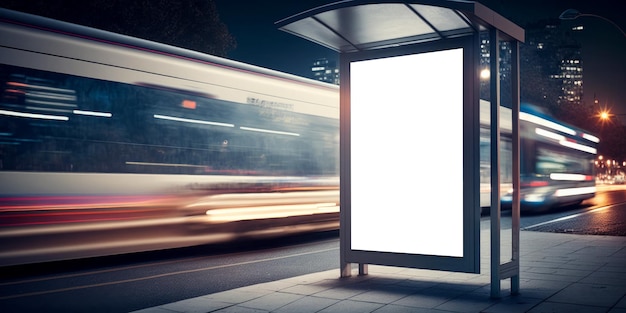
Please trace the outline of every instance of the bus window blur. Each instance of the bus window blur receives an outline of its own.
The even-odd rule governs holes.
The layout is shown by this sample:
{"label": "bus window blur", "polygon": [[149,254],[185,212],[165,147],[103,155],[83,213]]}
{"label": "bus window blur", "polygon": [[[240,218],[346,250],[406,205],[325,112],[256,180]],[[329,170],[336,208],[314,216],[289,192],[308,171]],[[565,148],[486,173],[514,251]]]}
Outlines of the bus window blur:
{"label": "bus window blur", "polygon": [[337,86],[190,51],[0,9],[0,241],[0,266],[160,249],[303,232],[337,230],[339,221],[339,155],[338,90]]}
{"label": "bus window blur", "polygon": [[[557,206],[576,204],[595,196],[595,161],[599,139],[583,130],[563,123],[546,114],[541,108],[524,103],[520,109],[520,196],[521,210],[527,212],[541,212]],[[490,206],[490,165],[489,102],[481,100],[481,207]],[[511,124],[502,123],[501,132],[500,154],[501,158],[501,200],[504,208],[510,208],[512,200],[512,176],[511,159],[512,155],[511,136]],[[500,107],[501,120],[511,121],[511,110],[505,107]]]}

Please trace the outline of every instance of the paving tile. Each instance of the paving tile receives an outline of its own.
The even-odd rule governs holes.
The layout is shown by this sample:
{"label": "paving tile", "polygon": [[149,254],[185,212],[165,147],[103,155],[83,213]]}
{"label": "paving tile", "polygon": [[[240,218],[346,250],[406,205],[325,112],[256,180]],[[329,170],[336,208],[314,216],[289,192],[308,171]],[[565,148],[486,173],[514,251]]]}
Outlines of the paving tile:
{"label": "paving tile", "polygon": [[302,295],[311,295],[330,289],[330,287],[328,286],[323,286],[308,284],[304,284],[306,285],[298,285],[283,289],[281,292],[288,293],[290,293]]}
{"label": "paving tile", "polygon": [[496,303],[497,303],[497,300],[490,299],[489,295],[481,292],[475,292],[473,293],[465,294],[458,297],[454,298],[435,307],[435,309],[452,312],[466,313],[470,313],[481,312]]}
{"label": "paving tile", "polygon": [[626,292],[625,288],[616,286],[595,284],[590,284],[576,283],[567,287],[548,299],[546,301],[563,303],[578,304],[592,306],[612,307],[614,305],[622,298]]}
{"label": "paving tile", "polygon": [[294,284],[296,283],[281,280],[280,281],[276,281],[258,284],[257,285],[249,286],[251,290],[257,289],[273,291],[279,291],[283,289],[291,287],[297,284]]}
{"label": "paving tile", "polygon": [[526,272],[524,273],[520,273],[520,277],[522,277],[525,279],[531,279],[551,281],[576,282],[582,279],[581,277],[575,277],[563,275],[548,274],[542,273],[532,273]]}
{"label": "paving tile", "polygon": [[509,296],[502,299],[480,312],[483,313],[509,313],[526,312],[538,304],[542,301],[541,299],[531,298],[520,295],[521,296]]}
{"label": "paving tile", "polygon": [[568,286],[572,284],[571,282],[561,281],[548,280],[528,279],[520,279],[520,294],[525,297],[542,299],[546,299],[554,295],[564,289]]}
{"label": "paving tile", "polygon": [[563,260],[547,260],[543,258],[542,259],[530,260],[528,260],[524,261],[524,259],[520,260],[520,266],[523,266],[527,268],[560,268],[563,264],[568,264],[567,260],[565,263]]}
{"label": "paving tile", "polygon": [[397,285],[405,287],[414,292],[418,292],[421,290],[434,287],[438,285],[440,283],[439,282],[432,280],[422,280],[409,279],[398,282]]}
{"label": "paving tile", "polygon": [[[439,311],[437,310],[422,308],[408,307],[390,304],[388,304],[372,312],[375,313],[435,313]],[[450,312],[445,312],[448,313]]]}
{"label": "paving tile", "polygon": [[301,295],[290,294],[288,293],[275,292],[244,302],[242,302],[238,305],[243,307],[257,309],[268,311],[273,311],[304,297]]}
{"label": "paving tile", "polygon": [[626,308],[612,308],[612,309],[607,312],[609,313],[626,313]]}
{"label": "paving tile", "polygon": [[193,313],[201,313],[210,312],[225,308],[234,305],[231,303],[217,301],[203,297],[198,297],[167,304],[162,306],[162,308],[176,312]]}
{"label": "paving tile", "polygon": [[336,280],[340,278],[340,274],[338,270],[330,270],[327,271],[299,276],[283,279],[282,281],[294,284],[294,285],[313,284],[319,283],[320,281],[332,279],[330,280]]}
{"label": "paving tile", "polygon": [[566,303],[543,302],[529,310],[528,313],[542,313],[573,312],[596,313],[602,313],[607,312],[608,308],[604,307],[600,307],[581,305],[572,304]]}
{"label": "paving tile", "polygon": [[595,272],[584,278],[580,280],[580,283],[593,284],[609,285],[614,286],[619,286],[626,287],[626,273],[597,272]]}
{"label": "paving tile", "polygon": [[415,292],[406,287],[400,286],[387,286],[382,288],[374,290],[367,291],[350,298],[350,300],[372,302],[385,304],[394,302],[411,294],[415,293]]}
{"label": "paving tile", "polygon": [[211,312],[212,313],[269,313],[269,311],[262,310],[258,309],[249,308],[241,306],[232,306],[223,309]]}
{"label": "paving tile", "polygon": [[582,278],[587,276],[594,272],[591,270],[583,270],[565,269],[561,267],[534,267],[525,272],[526,273],[549,274],[566,276]]}
{"label": "paving tile", "polygon": [[431,288],[426,291],[427,293],[448,294],[459,294],[470,293],[481,289],[485,287],[489,287],[491,284],[465,284],[449,282],[445,282],[438,284]]}
{"label": "paving tile", "polygon": [[332,288],[315,294],[314,296],[319,297],[333,299],[341,300],[350,298],[362,293],[366,291],[362,290],[358,290],[346,288]]}
{"label": "paving tile", "polygon": [[175,313],[177,312],[167,309],[166,309],[161,306],[155,306],[157,307],[152,307],[139,310],[131,312],[132,313]]}
{"label": "paving tile", "polygon": [[620,244],[623,248],[616,252],[616,254],[612,256],[615,257],[619,257],[623,258],[626,257],[626,240],[621,241],[623,242],[618,243],[619,246]]}
{"label": "paving tile", "polygon": [[558,268],[565,269],[577,270],[586,271],[595,271],[599,270],[606,265],[599,262],[588,263],[584,262],[567,262],[569,263],[561,264]]}
{"label": "paving tile", "polygon": [[420,293],[409,295],[391,303],[392,304],[410,307],[421,308],[434,308],[461,295],[462,292],[430,288],[420,292]]}
{"label": "paving tile", "polygon": [[342,300],[318,312],[321,313],[364,313],[373,312],[378,309],[384,306],[383,304],[379,304],[375,303],[365,302],[349,300]]}
{"label": "paving tile", "polygon": [[617,265],[608,264],[598,269],[598,271],[604,272],[617,273],[626,273],[626,266],[623,265],[626,264],[626,258],[622,260],[621,259]]}
{"label": "paving tile", "polygon": [[625,296],[621,298],[621,300],[614,306],[617,308],[625,308],[626,310],[626,294]]}
{"label": "paving tile", "polygon": [[236,304],[258,298],[273,292],[269,291],[263,291],[255,290],[257,291],[252,291],[242,288],[241,288],[208,295],[202,297],[212,300],[216,301],[229,303]]}
{"label": "paving tile", "polygon": [[310,297],[304,297],[288,304],[272,312],[277,313],[309,313],[318,312],[327,308],[341,300],[330,299],[326,298]]}

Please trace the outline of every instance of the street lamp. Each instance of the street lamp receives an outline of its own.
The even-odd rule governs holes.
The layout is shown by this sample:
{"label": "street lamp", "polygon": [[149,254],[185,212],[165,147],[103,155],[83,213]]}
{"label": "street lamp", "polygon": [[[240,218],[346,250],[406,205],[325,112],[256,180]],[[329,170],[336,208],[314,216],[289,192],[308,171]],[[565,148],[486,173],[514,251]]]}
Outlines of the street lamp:
{"label": "street lamp", "polygon": [[619,116],[626,116],[626,114],[616,113],[611,113],[610,111],[606,110],[605,110],[598,113],[599,118],[603,120],[608,120],[612,117]]}
{"label": "street lamp", "polygon": [[626,114],[618,113],[613,113],[608,109],[604,109],[600,111],[595,115],[594,116],[598,118],[599,122],[603,125],[607,123],[610,124],[614,123],[616,118],[620,121],[622,116],[626,116]]}
{"label": "street lamp", "polygon": [[626,37],[626,32],[622,29],[614,22],[609,19],[599,15],[593,14],[582,13],[577,10],[573,9],[568,9],[561,13],[561,14],[558,19],[565,20],[573,20],[579,17],[586,17],[584,16],[596,17],[604,20],[610,23],[614,26]]}

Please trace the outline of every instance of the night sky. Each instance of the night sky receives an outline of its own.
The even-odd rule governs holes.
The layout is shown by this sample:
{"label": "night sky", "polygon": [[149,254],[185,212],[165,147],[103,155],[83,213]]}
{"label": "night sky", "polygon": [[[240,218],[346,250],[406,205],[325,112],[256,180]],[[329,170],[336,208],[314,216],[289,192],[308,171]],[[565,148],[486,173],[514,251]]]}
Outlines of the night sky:
{"label": "night sky", "polygon": [[[337,2],[333,0],[315,0],[299,1],[215,0],[221,18],[237,41],[237,48],[229,53],[228,58],[301,76],[309,76],[311,62],[318,58],[338,59],[338,53],[277,29],[274,23],[284,18],[321,5]],[[584,25],[585,31],[577,35],[582,46],[584,73],[584,91],[587,104],[592,102],[595,94],[601,105],[611,108],[613,113],[626,113],[626,38],[616,27],[597,17],[581,17],[574,21],[562,21],[563,25]],[[597,14],[609,19],[618,24],[622,29],[626,29],[626,19],[621,14],[622,9],[616,9],[614,0],[528,0],[522,1],[500,0],[481,0],[480,2],[522,27],[528,22],[549,18],[557,18],[565,9],[574,8],[583,13]]]}

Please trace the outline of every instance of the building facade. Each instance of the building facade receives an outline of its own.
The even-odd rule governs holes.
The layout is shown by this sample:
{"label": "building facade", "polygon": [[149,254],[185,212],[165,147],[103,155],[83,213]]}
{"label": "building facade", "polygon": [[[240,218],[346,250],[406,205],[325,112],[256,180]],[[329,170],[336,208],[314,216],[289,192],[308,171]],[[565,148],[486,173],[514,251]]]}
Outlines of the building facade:
{"label": "building facade", "polygon": [[527,41],[526,45],[527,53],[534,53],[538,56],[537,60],[545,75],[555,82],[555,85],[559,87],[558,96],[558,105],[577,104],[582,104],[584,95],[583,88],[583,61],[581,53],[581,46],[574,37],[574,33],[582,30],[582,27],[576,27],[572,29],[566,29],[560,25],[559,20],[545,20],[531,24],[526,27]]}
{"label": "building facade", "polygon": [[339,69],[335,61],[332,61],[325,58],[321,58],[323,59],[318,59],[313,62],[311,69],[313,79],[329,83],[339,85]]}

